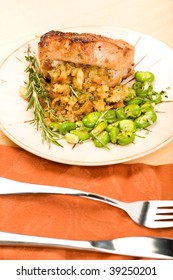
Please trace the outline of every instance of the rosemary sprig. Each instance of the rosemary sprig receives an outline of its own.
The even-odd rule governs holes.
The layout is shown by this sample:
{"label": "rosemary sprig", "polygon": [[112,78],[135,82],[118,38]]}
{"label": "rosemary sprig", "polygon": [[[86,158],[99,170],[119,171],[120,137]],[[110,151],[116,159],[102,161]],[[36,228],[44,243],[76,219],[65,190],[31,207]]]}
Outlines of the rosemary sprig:
{"label": "rosemary sprig", "polygon": [[77,93],[73,88],[71,85],[70,88],[72,97],[75,96],[78,100],[79,97]]}
{"label": "rosemary sprig", "polygon": [[28,49],[28,55],[25,57],[29,64],[25,71],[28,73],[28,82],[27,91],[25,97],[25,99],[29,100],[28,107],[27,105],[27,110],[33,108],[34,114],[34,118],[33,123],[36,127],[38,131],[39,127],[41,129],[43,142],[46,140],[50,148],[51,143],[53,143],[57,145],[62,147],[62,146],[58,141],[62,136],[60,138],[60,136],[57,132],[53,131],[46,125],[45,120],[45,113],[43,108],[39,100],[39,97],[43,98],[48,107],[49,107],[50,101],[48,95],[48,91],[45,89],[44,84],[44,80],[40,72],[40,70],[39,65],[35,56],[31,56]]}

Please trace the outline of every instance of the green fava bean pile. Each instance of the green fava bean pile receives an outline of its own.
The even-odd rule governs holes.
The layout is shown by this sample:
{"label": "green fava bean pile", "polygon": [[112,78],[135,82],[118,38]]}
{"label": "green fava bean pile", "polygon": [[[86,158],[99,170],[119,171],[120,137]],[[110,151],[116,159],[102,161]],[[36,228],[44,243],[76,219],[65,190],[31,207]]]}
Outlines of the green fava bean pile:
{"label": "green fava bean pile", "polygon": [[135,74],[135,81],[132,86],[128,88],[128,94],[124,101],[124,107],[119,107],[110,109],[104,112],[92,112],[84,116],[82,120],[73,123],[67,121],[63,123],[53,122],[50,124],[50,128],[54,131],[56,131],[61,134],[68,143],[73,144],[83,143],[87,140],[93,141],[96,148],[108,148],[109,143],[115,145],[119,145],[124,146],[134,142],[136,135],[135,133],[140,130],[145,129],[153,124],[157,121],[157,115],[155,111],[155,105],[160,103],[162,99],[161,93],[154,91],[153,87],[153,83],[155,79],[154,74],[148,71],[137,71]]}

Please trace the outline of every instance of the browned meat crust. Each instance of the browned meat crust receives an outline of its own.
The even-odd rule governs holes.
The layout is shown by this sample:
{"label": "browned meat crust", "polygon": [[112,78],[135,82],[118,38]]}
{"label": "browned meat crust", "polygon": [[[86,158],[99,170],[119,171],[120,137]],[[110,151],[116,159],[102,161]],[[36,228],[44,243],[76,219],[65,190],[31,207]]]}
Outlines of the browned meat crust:
{"label": "browned meat crust", "polygon": [[78,64],[83,64],[102,67],[109,69],[119,70],[124,73],[121,75],[123,79],[124,78],[132,74],[134,70],[134,47],[130,44],[122,40],[116,40],[99,35],[92,34],[88,33],[84,33],[80,34],[71,32],[51,31],[41,37],[38,48],[39,48],[39,57],[42,71],[46,74],[47,70],[51,67],[51,63],[54,61],[65,61],[72,62]]}

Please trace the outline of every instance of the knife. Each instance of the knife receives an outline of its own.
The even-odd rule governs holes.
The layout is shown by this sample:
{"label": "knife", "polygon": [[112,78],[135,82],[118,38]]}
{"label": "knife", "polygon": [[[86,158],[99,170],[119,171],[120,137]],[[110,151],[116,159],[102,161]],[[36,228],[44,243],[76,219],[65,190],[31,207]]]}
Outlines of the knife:
{"label": "knife", "polygon": [[95,252],[107,253],[111,254],[122,255],[137,257],[143,257],[155,259],[173,259],[173,239],[169,238],[151,237],[128,237],[118,238],[111,240],[98,240],[92,241],[72,240],[52,238],[46,237],[27,235],[0,231],[0,246],[19,246],[40,247],[63,248],[70,249],[85,250]]}

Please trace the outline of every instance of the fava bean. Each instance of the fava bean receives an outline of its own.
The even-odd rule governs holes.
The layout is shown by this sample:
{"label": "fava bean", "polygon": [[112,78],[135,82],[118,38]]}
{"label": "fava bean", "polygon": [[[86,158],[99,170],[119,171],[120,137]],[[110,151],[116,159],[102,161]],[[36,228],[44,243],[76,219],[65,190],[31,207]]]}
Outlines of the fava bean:
{"label": "fava bean", "polygon": [[134,99],[130,100],[127,102],[126,101],[126,105],[134,104],[138,104],[139,105],[143,103],[144,99],[140,97],[135,97]]}
{"label": "fava bean", "polygon": [[55,132],[59,130],[60,124],[59,122],[51,122],[49,126],[54,132],[55,130]]}
{"label": "fava bean", "polygon": [[126,106],[124,110],[125,113],[127,117],[134,118],[139,117],[141,114],[141,109],[139,105],[137,104],[130,104]]}
{"label": "fava bean", "polygon": [[143,82],[138,81],[136,82],[132,85],[132,87],[135,91],[136,93],[140,94],[140,92],[145,92],[146,95],[148,91],[149,92],[152,92],[153,90],[153,88],[152,83],[147,81]]}
{"label": "fava bean", "polygon": [[70,132],[70,131],[75,129],[76,127],[76,123],[72,122],[63,122],[65,123],[61,123],[59,127],[59,133],[64,135],[65,134],[68,132]]}
{"label": "fava bean", "polygon": [[124,132],[120,132],[117,137],[118,143],[118,144],[122,146],[127,145],[134,141],[135,137],[134,133],[130,131],[122,131]]}
{"label": "fava bean", "polygon": [[162,97],[160,93],[154,92],[151,97],[151,99],[155,104],[159,104],[162,100]]}
{"label": "fava bean", "polygon": [[70,131],[71,134],[78,136],[79,142],[84,141],[90,138],[90,136],[88,130],[84,128],[78,128],[75,130]]}
{"label": "fava bean", "polygon": [[70,144],[77,144],[79,141],[79,139],[77,135],[74,135],[70,133],[66,133],[64,137],[66,141]]}
{"label": "fava bean", "polygon": [[116,115],[118,120],[126,119],[128,117],[126,115],[123,107],[118,107],[116,110]]}
{"label": "fava bean", "polygon": [[154,107],[151,102],[147,102],[141,105],[141,111],[142,113],[146,113],[148,111],[154,110]]}
{"label": "fava bean", "polygon": [[142,115],[136,119],[135,120],[136,128],[141,129],[143,129],[151,125],[155,122],[156,122],[157,118],[157,117],[156,113],[152,110],[149,111],[148,111],[143,115]]}
{"label": "fava bean", "polygon": [[142,83],[140,82],[135,82],[132,86],[132,87],[135,91],[135,93],[137,89],[142,89]]}
{"label": "fava bean", "polygon": [[144,98],[148,97],[146,96],[151,96],[153,91],[153,87],[151,83],[149,82],[148,82],[141,83],[142,87],[141,88],[137,88],[136,91],[137,96]]}
{"label": "fava bean", "polygon": [[104,116],[104,118],[108,123],[112,123],[116,121],[116,111],[112,109],[111,109],[109,110],[108,110]]}
{"label": "fava bean", "polygon": [[136,131],[136,126],[135,122],[129,119],[125,119],[127,120],[123,120],[119,121],[119,127],[120,131],[129,131],[133,132]]}
{"label": "fava bean", "polygon": [[152,92],[153,91],[153,87],[151,82],[146,81],[142,83],[142,89],[145,91]]}
{"label": "fava bean", "polygon": [[111,128],[109,132],[110,139],[111,143],[115,144],[117,142],[117,138],[119,131],[118,127],[115,126]]}
{"label": "fava bean", "polygon": [[82,121],[77,121],[76,123],[76,127],[84,127],[84,125]]}
{"label": "fava bean", "polygon": [[96,136],[100,134],[101,132],[105,130],[107,126],[107,122],[105,121],[103,121],[99,123],[98,124],[90,133],[91,135],[95,137]]}
{"label": "fava bean", "polygon": [[89,128],[93,128],[98,120],[100,118],[101,114],[100,112],[92,112],[87,115],[83,117],[82,121],[85,126]]}
{"label": "fava bean", "polygon": [[110,137],[108,132],[106,131],[101,132],[95,139],[94,137],[94,145],[97,147],[106,147],[110,140]]}
{"label": "fava bean", "polygon": [[118,128],[119,122],[118,120],[117,122],[110,124],[106,127],[106,131],[110,132],[110,130],[114,127],[115,127],[119,130]]}
{"label": "fava bean", "polygon": [[148,91],[144,91],[143,89],[137,89],[136,92],[137,96],[142,98],[146,98],[148,94]]}
{"label": "fava bean", "polygon": [[149,71],[144,71],[146,72],[142,71],[137,71],[135,74],[135,79],[139,82],[153,82],[155,78],[153,73]]}

